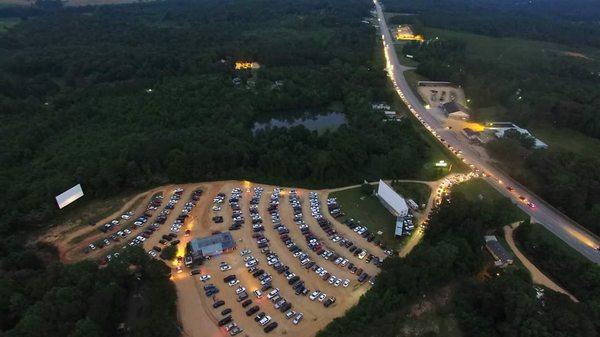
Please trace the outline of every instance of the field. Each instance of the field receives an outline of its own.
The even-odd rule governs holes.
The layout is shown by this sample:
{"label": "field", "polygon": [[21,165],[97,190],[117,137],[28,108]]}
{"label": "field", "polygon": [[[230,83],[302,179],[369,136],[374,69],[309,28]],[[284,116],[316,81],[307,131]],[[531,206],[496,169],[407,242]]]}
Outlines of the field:
{"label": "field", "polygon": [[416,67],[419,63],[410,58],[406,57],[402,50],[403,46],[408,42],[403,41],[399,41],[394,43],[396,43],[396,50],[399,62],[403,65],[405,66],[412,67]]}
{"label": "field", "polygon": [[417,73],[416,70],[409,70],[404,72],[407,81],[413,92],[423,104],[428,104],[423,99],[419,93],[418,89],[417,84],[420,81],[426,81],[429,79]]}
{"label": "field", "polygon": [[[7,31],[10,28],[17,24],[22,20],[18,18],[0,18],[0,33]],[[0,7],[1,9],[1,5]]]}
{"label": "field", "polygon": [[[179,273],[175,271],[176,261],[166,261],[173,269],[172,279],[176,286],[178,295],[178,313],[186,336],[208,337],[221,334],[216,322],[225,316],[219,313],[227,307],[233,310],[231,314],[235,322],[249,335],[262,335],[264,328],[244,313],[249,307],[244,309],[236,299],[235,287],[228,287],[221,279],[228,275],[235,274],[247,291],[251,299],[279,325],[270,335],[313,336],[336,317],[340,316],[358,301],[359,297],[369,289],[370,284],[357,282],[357,276],[348,269],[325,259],[309,249],[302,234],[293,220],[293,211],[287,196],[290,190],[286,188],[282,194],[279,210],[282,222],[290,231],[289,236],[312,260],[340,279],[349,279],[350,287],[336,286],[324,280],[311,270],[305,270],[280,239],[277,231],[273,228],[267,208],[269,199],[274,187],[237,181],[161,186],[130,199],[126,208],[135,212],[135,218],[145,212],[152,214],[148,223],[152,223],[157,211],[146,209],[149,201],[159,192],[167,202],[177,186],[183,188],[181,199],[170,212],[165,223],[143,242],[144,249],[148,251],[162,246],[159,241],[163,235],[172,232],[170,225],[182,211],[185,203],[190,200],[192,191],[200,188],[204,192],[191,212],[177,238],[182,241],[177,245],[178,256],[184,255],[184,248],[191,238],[208,236],[215,231],[225,231],[231,223],[233,209],[226,203],[233,188],[242,187],[242,196],[239,204],[247,221],[240,230],[230,231],[238,246],[233,252],[214,257],[200,265],[201,275],[212,275],[212,282],[221,291],[213,297],[205,297],[201,288],[207,284],[200,281],[199,276],[192,276],[187,268]],[[328,309],[318,300],[310,300],[308,296],[296,295],[283,274],[276,273],[267,263],[251,236],[253,232],[250,222],[250,199],[256,187],[263,187],[264,191],[258,206],[259,213],[265,221],[263,235],[270,240],[269,249],[278,256],[279,260],[299,276],[311,292],[317,289],[338,300]],[[272,274],[273,286],[280,289],[280,294],[293,304],[292,310],[303,313],[304,319],[297,325],[273,307],[265,294],[259,299],[251,292],[261,287],[258,280],[246,271],[240,252],[246,248],[252,250],[252,254],[259,262],[259,267]],[[121,250],[127,241],[115,243],[86,253],[82,248],[125,227],[133,218],[105,234],[98,231],[95,237],[84,237],[80,243],[71,242],[68,237],[62,237],[58,245],[65,247],[61,255],[63,262],[72,262],[84,259],[101,259]],[[322,242],[322,247],[337,252],[374,277],[380,268],[356,257],[330,240],[312,217],[308,197],[308,191],[299,189],[298,194],[302,205],[305,222],[310,225],[313,232]],[[377,256],[385,257],[382,251],[339,223],[333,223],[338,233],[352,239],[356,245],[368,250]],[[227,197],[220,211],[211,210],[216,193],[224,193]],[[232,269],[226,272],[219,271],[221,262],[226,262]],[[212,218],[216,214],[224,217],[225,223],[215,223]],[[214,310],[212,304],[219,300],[224,300],[226,304]],[[109,218],[119,218],[125,208],[118,209]],[[325,202],[327,191],[319,191],[321,203]],[[74,233],[87,233],[89,227],[83,227]],[[133,229],[132,237],[139,234],[143,229]],[[190,236],[183,235],[183,230],[190,230]],[[101,224],[108,220],[102,219]],[[326,205],[320,206],[326,210]]]}
{"label": "field", "polygon": [[546,42],[515,38],[498,38],[462,32],[431,28],[425,28],[427,38],[457,39],[464,40],[467,44],[467,56],[472,59],[493,60],[501,61],[507,64],[517,64],[522,63],[524,59],[528,59],[545,58],[549,56],[558,56],[583,58],[582,56],[589,60],[600,60],[600,51],[592,48],[575,49],[557,44]]}
{"label": "field", "polygon": [[391,244],[398,248],[401,241],[394,236],[395,226],[395,218],[381,203],[378,198],[373,195],[366,195],[362,193],[360,188],[354,188],[336,192],[330,194],[329,197],[335,197],[341,206],[343,211],[346,215],[345,218],[358,220],[362,225],[367,227],[372,232],[376,233],[379,231],[384,232],[381,236],[386,243]]}
{"label": "field", "polygon": [[[506,198],[488,184],[482,179],[475,179],[468,182],[457,185],[453,188],[453,192],[458,192],[463,193],[468,200],[475,200],[481,198],[496,201],[498,201]],[[517,207],[512,207],[511,210],[512,210],[515,221],[525,219],[529,217]]]}
{"label": "field", "polygon": [[579,132],[573,130],[562,128],[558,128],[548,125],[542,125],[533,126],[531,129],[534,134],[545,142],[551,147],[555,147],[561,149],[572,152],[588,157],[600,158],[600,140],[585,135]]}

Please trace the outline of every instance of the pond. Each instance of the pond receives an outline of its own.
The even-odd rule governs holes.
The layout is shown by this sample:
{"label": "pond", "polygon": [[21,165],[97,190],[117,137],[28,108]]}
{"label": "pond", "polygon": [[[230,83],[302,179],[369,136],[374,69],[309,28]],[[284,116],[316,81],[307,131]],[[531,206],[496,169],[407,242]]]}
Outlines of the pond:
{"label": "pond", "polygon": [[286,118],[272,118],[268,121],[264,122],[255,122],[252,131],[253,133],[270,128],[277,127],[289,128],[301,125],[312,131],[316,131],[321,133],[328,129],[333,130],[346,123],[346,118],[343,112],[330,112],[322,114],[316,114],[307,112],[299,114],[296,113]]}

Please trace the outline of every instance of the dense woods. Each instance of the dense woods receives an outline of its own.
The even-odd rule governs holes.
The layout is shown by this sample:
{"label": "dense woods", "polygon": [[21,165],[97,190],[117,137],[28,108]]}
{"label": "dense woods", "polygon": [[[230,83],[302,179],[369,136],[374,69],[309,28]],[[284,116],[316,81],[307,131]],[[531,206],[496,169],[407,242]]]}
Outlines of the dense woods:
{"label": "dense woods", "polygon": [[[0,55],[0,160],[0,186],[4,192],[0,207],[8,210],[0,220],[4,231],[43,225],[56,214],[53,196],[76,183],[82,183],[88,198],[101,197],[128,189],[139,189],[170,182],[240,178],[280,183],[328,186],[357,182],[364,178],[416,176],[426,160],[427,147],[408,122],[392,125],[381,122],[382,115],[371,110],[371,102],[392,99],[393,93],[387,87],[373,27],[360,22],[372,6],[368,2],[329,0],[276,3],[272,1],[251,1],[185,1],[93,7],[67,8],[51,14],[35,15],[0,36],[3,51]],[[267,130],[253,134],[252,125],[257,119],[285,115],[291,111],[327,111],[332,104],[343,107],[348,123],[337,130],[318,135],[303,128]],[[260,62],[261,70],[234,70],[236,60]]]}
{"label": "dense woods", "polygon": [[65,266],[57,261],[56,252],[49,246],[23,247],[14,242],[3,246],[0,261],[0,327],[4,332],[3,336],[16,337],[54,336],[59,337],[97,337],[122,335],[167,337],[179,335],[175,314],[176,291],[169,278],[170,269],[160,261],[149,258],[141,248],[128,249],[109,264],[101,268],[94,262],[88,261]]}

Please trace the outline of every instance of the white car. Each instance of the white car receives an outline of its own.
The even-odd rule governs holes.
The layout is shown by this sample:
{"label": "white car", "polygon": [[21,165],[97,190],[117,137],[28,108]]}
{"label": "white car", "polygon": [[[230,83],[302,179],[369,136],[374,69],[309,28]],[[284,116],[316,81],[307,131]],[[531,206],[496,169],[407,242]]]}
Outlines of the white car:
{"label": "white car", "polygon": [[335,287],[339,287],[341,283],[341,279],[337,278],[334,283],[334,285]]}
{"label": "white car", "polygon": [[347,288],[348,287],[350,283],[349,279],[345,279],[343,283],[343,287]]}
{"label": "white car", "polygon": [[246,291],[246,288],[241,286],[236,289],[236,294],[238,294],[238,295]]}
{"label": "white car", "polygon": [[270,322],[271,321],[271,317],[268,315],[265,316],[258,322],[263,326]]}
{"label": "white car", "polygon": [[237,279],[233,279],[235,280],[231,280],[228,284],[229,286],[233,286],[237,284],[239,284],[240,281]]}
{"label": "white car", "polygon": [[330,283],[328,284],[332,284],[333,285],[336,280],[336,277],[335,276],[331,276],[328,281]]}
{"label": "white car", "polygon": [[297,325],[303,318],[303,314],[301,313],[300,313],[294,318],[293,323],[293,324]]}
{"label": "white car", "polygon": [[242,256],[246,255],[251,253],[251,250],[249,249],[245,249],[241,251],[240,254]]}
{"label": "white car", "polygon": [[260,290],[256,290],[253,292],[254,294],[257,298],[262,298],[263,294]]}
{"label": "white car", "polygon": [[310,294],[309,299],[312,301],[316,300],[319,295],[321,292],[317,290],[314,291],[314,292]]}
{"label": "white car", "polygon": [[268,299],[271,299],[279,293],[279,289],[277,288],[276,288],[270,292],[267,296]]}
{"label": "white car", "polygon": [[205,282],[211,279],[211,275],[207,274],[206,275],[202,275],[200,278],[201,281],[204,282]]}
{"label": "white car", "polygon": [[288,311],[285,315],[286,319],[290,319],[292,317],[296,315],[296,312],[292,310]]}
{"label": "white car", "polygon": [[327,295],[324,293],[320,293],[322,294],[318,297],[318,301],[321,302],[325,299]]}
{"label": "white car", "polygon": [[220,268],[221,271],[226,271],[232,269],[230,268],[232,267],[227,264],[223,264],[225,265],[221,265]]}

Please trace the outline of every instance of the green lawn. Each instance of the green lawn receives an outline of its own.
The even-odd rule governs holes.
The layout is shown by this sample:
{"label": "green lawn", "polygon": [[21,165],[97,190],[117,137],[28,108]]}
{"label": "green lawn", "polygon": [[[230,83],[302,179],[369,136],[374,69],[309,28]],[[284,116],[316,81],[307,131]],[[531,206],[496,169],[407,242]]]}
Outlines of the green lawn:
{"label": "green lawn", "polygon": [[515,38],[499,38],[456,31],[431,28],[426,28],[425,33],[428,38],[458,39],[463,40],[467,43],[466,55],[471,59],[496,60],[511,64],[521,64],[524,59],[539,59],[551,56],[562,56],[568,58],[574,57],[565,53],[570,52],[579,53],[595,60],[600,60],[600,50],[593,48],[579,48],[569,47],[554,43],[523,39]]}
{"label": "green lawn", "polygon": [[[499,201],[507,198],[501,194],[482,179],[478,178],[479,179],[473,179],[467,182],[457,185],[453,187],[453,192],[460,192],[464,194],[468,200],[482,199],[481,198],[490,200],[495,201]],[[529,218],[529,216],[516,206],[512,206],[513,216],[515,221],[522,220]]]}
{"label": "green lawn", "polygon": [[419,205],[426,204],[432,191],[428,185],[419,183],[393,182],[392,185],[395,191],[402,195],[403,197],[412,199]]}
{"label": "green lawn", "polygon": [[14,26],[20,22],[22,20],[19,18],[0,18],[0,33],[5,32],[10,28]]}
{"label": "green lawn", "polygon": [[550,146],[577,153],[584,156],[592,157],[596,157],[600,156],[600,140],[598,139],[587,136],[579,132],[569,129],[553,127],[549,125],[537,125],[530,128],[534,135],[539,138]]}
{"label": "green lawn", "polygon": [[402,50],[404,46],[407,42],[403,41],[404,42],[397,42],[395,47],[399,62],[403,65],[405,66],[412,67],[416,67],[419,63],[410,58],[406,57]]}
{"label": "green lawn", "polygon": [[347,218],[359,221],[371,231],[375,233],[382,231],[381,237],[386,244],[392,248],[396,248],[401,244],[401,239],[396,239],[394,235],[395,229],[395,218],[380,202],[377,197],[370,195],[366,195],[362,193],[360,187],[332,193],[331,192],[330,197],[336,197],[346,216],[339,220],[343,221]]}
{"label": "green lawn", "polygon": [[[427,130],[415,119],[414,120],[415,127],[419,128],[419,133],[425,142],[429,145],[428,158],[427,162],[423,168],[420,177],[423,180],[437,180],[450,173],[468,172],[468,167],[446,148]],[[443,160],[451,165],[447,168],[442,169],[434,166],[434,164],[440,160]]]}
{"label": "green lawn", "polygon": [[417,73],[416,70],[409,70],[404,72],[404,74],[409,85],[414,94],[415,94],[422,104],[427,104],[420,95],[417,89],[417,85],[419,81],[426,81],[429,79]]}
{"label": "green lawn", "polygon": [[405,319],[401,327],[403,333],[402,336],[409,337],[432,336],[455,337],[459,337],[463,336],[457,320],[452,313],[443,312],[441,309],[440,312],[435,311],[426,313],[418,317]]}

